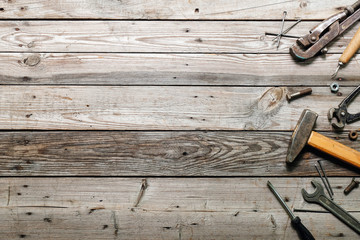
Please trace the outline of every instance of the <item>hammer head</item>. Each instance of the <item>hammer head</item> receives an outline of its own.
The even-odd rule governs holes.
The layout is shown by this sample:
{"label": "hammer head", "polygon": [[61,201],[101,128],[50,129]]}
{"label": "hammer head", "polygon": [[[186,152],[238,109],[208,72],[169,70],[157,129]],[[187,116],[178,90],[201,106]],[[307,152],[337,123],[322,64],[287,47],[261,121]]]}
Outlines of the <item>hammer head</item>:
{"label": "hammer head", "polygon": [[287,164],[293,162],[298,155],[307,143],[317,119],[318,115],[318,114],[308,109],[305,109],[302,113],[298,122],[292,135],[290,144],[288,150],[286,160]]}

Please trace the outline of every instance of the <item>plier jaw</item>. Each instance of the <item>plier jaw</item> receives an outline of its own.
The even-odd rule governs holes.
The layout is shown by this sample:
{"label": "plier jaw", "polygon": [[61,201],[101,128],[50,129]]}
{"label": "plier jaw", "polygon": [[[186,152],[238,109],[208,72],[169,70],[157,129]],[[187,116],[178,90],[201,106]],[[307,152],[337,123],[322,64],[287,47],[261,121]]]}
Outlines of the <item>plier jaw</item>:
{"label": "plier jaw", "polygon": [[328,118],[330,121],[332,126],[336,129],[342,129],[345,127],[347,111],[341,110],[339,109],[341,108],[331,108],[328,113]]}
{"label": "plier jaw", "polygon": [[347,124],[360,120],[360,112],[355,114],[352,114],[347,111],[348,106],[351,102],[360,92],[360,85],[354,89],[339,105],[338,108],[330,108],[329,112],[328,113],[328,118],[331,122],[331,125],[336,129],[340,129],[344,128],[345,124],[347,123]]}

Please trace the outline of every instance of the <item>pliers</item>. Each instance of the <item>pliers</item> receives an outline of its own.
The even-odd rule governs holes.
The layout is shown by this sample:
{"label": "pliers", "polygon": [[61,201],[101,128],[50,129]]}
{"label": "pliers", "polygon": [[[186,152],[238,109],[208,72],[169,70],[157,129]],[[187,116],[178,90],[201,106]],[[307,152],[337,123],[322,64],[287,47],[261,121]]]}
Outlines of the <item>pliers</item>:
{"label": "pliers", "polygon": [[332,126],[337,129],[341,129],[344,128],[346,122],[347,124],[360,120],[360,112],[355,114],[349,114],[347,110],[348,106],[353,99],[359,94],[360,90],[360,85],[359,85],[338,105],[338,108],[331,108],[328,113],[328,118],[331,122]]}

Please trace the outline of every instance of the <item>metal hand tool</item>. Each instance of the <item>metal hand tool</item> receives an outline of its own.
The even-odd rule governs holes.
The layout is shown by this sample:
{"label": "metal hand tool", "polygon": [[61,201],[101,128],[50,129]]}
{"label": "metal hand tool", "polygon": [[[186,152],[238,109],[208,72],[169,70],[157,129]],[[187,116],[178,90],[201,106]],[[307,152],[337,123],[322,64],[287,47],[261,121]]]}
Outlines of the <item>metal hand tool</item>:
{"label": "metal hand tool", "polygon": [[315,167],[324,185],[332,201],[333,199],[332,194],[331,193],[328,187],[328,186],[325,181],[318,168],[316,164]]}
{"label": "metal hand tool", "polygon": [[317,119],[318,115],[314,112],[308,109],[305,109],[302,114],[299,120],[291,137],[291,141],[289,146],[287,155],[286,160],[287,163],[292,163],[300,153],[305,146],[307,144],[346,162],[360,168],[360,152],[357,151],[338,142],[324,136],[314,131],[312,131]]}
{"label": "metal hand tool", "polygon": [[341,67],[348,63],[352,57],[357,51],[360,47],[360,28],[359,28],[350,42],[339,59],[338,65],[334,73],[331,77],[331,78],[335,78],[340,68]]}
{"label": "metal hand tool", "polygon": [[343,100],[338,106],[338,108],[331,108],[328,113],[328,118],[331,122],[332,126],[337,129],[341,129],[344,128],[346,122],[347,124],[360,120],[360,112],[356,114],[349,114],[347,110],[348,106],[353,99],[360,93],[360,85],[359,85],[345,98]]}
{"label": "metal hand tool", "polygon": [[300,236],[301,239],[306,240],[315,240],[315,239],[308,229],[302,224],[301,219],[297,216],[294,215],[280,195],[269,181],[268,180],[267,185],[278,200],[282,206],[289,216],[290,217],[292,226],[293,226]]}
{"label": "metal hand tool", "polygon": [[283,13],[282,24],[281,28],[277,42],[277,49],[279,48],[281,36],[283,32],[283,29],[285,20],[287,13],[285,10]]}
{"label": "metal hand tool", "polygon": [[311,183],[315,188],[315,192],[311,194],[310,194],[304,189],[302,189],[302,195],[305,201],[309,202],[310,203],[316,203],[320,205],[326,209],[346,224],[356,232],[360,235],[360,222],[346,211],[338,205],[328,198],[326,196],[324,193],[324,190],[320,183],[317,182],[313,180]]}
{"label": "metal hand tool", "polygon": [[347,6],[343,11],[336,14],[330,17],[319,24],[309,31],[310,33],[298,39],[294,45],[290,49],[291,55],[300,60],[305,60],[310,58],[314,56],[318,53],[330,43],[334,39],[345,31],[360,19],[360,0],[359,0],[351,6]]}
{"label": "metal hand tool", "polygon": [[319,160],[317,161],[323,174],[327,184],[330,190],[331,196],[335,195],[334,194],[331,186],[325,171],[324,170],[322,165],[321,160]]}

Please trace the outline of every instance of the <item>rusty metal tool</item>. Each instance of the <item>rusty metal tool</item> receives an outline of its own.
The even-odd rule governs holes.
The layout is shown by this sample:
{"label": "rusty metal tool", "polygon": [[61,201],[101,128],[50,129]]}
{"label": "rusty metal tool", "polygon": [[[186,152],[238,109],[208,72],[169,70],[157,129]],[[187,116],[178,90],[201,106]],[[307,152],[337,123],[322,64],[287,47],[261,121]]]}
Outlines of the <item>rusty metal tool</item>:
{"label": "rusty metal tool", "polygon": [[291,139],[286,158],[286,163],[292,163],[296,158],[304,147],[307,144],[313,147],[331,155],[352,165],[356,167],[360,168],[360,152],[353,149],[331,139],[324,136],[314,131],[313,130],[318,114],[306,108],[302,113],[293,133]]}
{"label": "rusty metal tool", "polygon": [[321,160],[319,160],[317,161],[324,176],[326,182],[329,188],[331,195],[332,197],[334,194],[334,193],[331,186],[325,171],[324,170],[323,166],[322,165]]}
{"label": "rusty metal tool", "polygon": [[350,60],[360,47],[360,28],[359,28],[350,42],[340,57],[338,63],[338,65],[334,73],[331,77],[331,78],[335,78],[340,68],[341,67],[348,63]]}
{"label": "rusty metal tool", "polygon": [[345,128],[344,127],[347,122],[348,124],[354,122],[358,120],[360,120],[360,112],[355,114],[350,114],[347,110],[348,106],[351,102],[360,92],[360,85],[359,85],[345,98],[343,100],[338,106],[338,108],[333,108],[329,109],[328,116],[328,118],[331,122],[331,124],[334,128],[339,129]]}
{"label": "rusty metal tool", "polygon": [[328,45],[332,41],[360,19],[360,0],[350,6],[348,6],[342,11],[328,18],[310,30],[310,33],[298,39],[294,45],[290,47],[290,51],[291,55],[297,59],[301,60],[305,60],[313,57]]}
{"label": "rusty metal tool", "polygon": [[311,194],[310,194],[304,189],[302,189],[302,195],[305,201],[309,202],[310,203],[316,203],[320,205],[330,212],[335,216],[346,224],[352,229],[359,234],[360,234],[360,222],[349,213],[334,202],[331,199],[327,198],[325,194],[324,195],[324,190],[320,183],[317,183],[319,182],[313,180],[311,183],[315,188],[315,192]]}
{"label": "rusty metal tool", "polygon": [[301,220],[297,215],[296,217],[293,213],[282,198],[280,194],[279,194],[269,180],[267,183],[267,185],[272,192],[280,203],[289,216],[291,220],[291,223],[293,227],[298,233],[301,239],[306,240],[315,240],[315,239],[309,230],[302,224]]}
{"label": "rusty metal tool", "polygon": [[328,186],[325,181],[319,170],[319,169],[316,164],[315,167],[323,183],[323,184],[325,187],[332,201],[333,199],[332,195],[331,193],[328,187]]}

